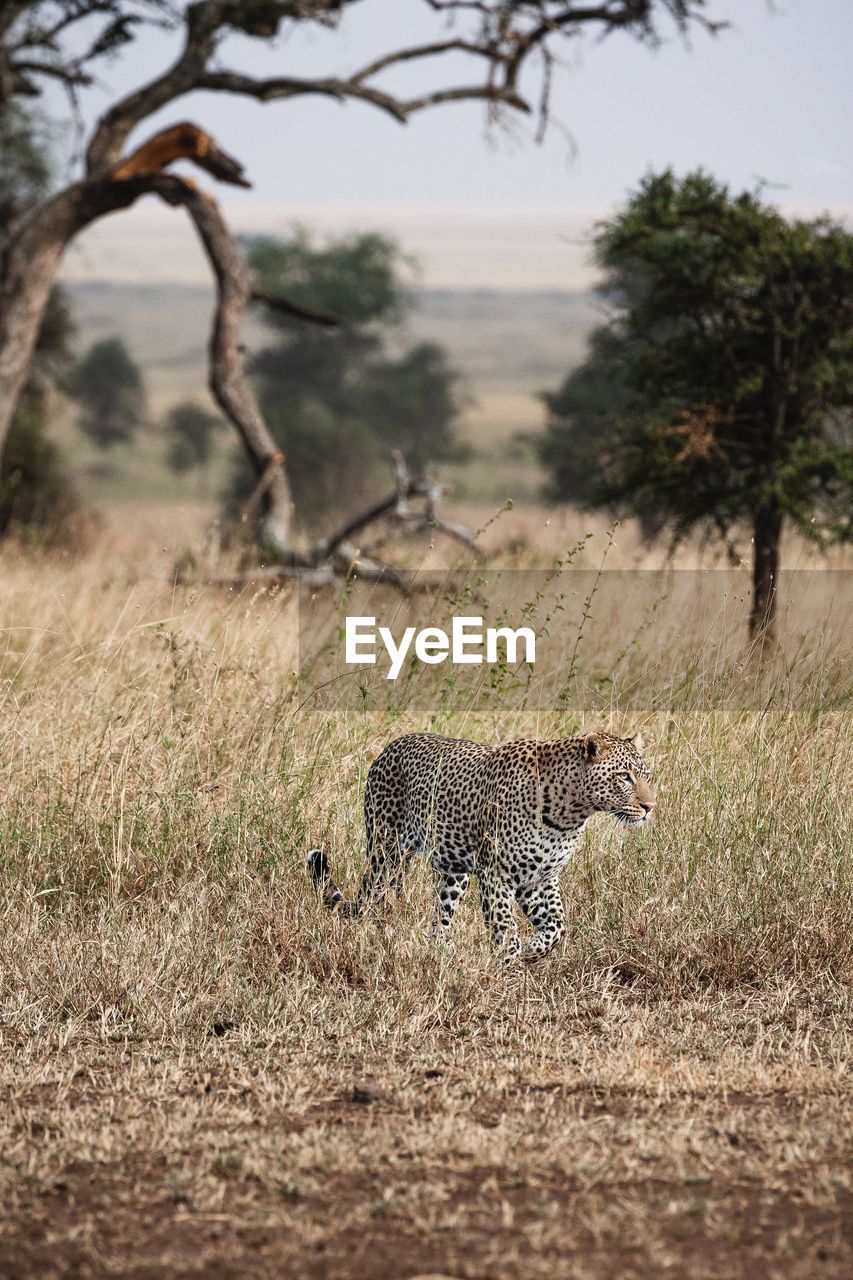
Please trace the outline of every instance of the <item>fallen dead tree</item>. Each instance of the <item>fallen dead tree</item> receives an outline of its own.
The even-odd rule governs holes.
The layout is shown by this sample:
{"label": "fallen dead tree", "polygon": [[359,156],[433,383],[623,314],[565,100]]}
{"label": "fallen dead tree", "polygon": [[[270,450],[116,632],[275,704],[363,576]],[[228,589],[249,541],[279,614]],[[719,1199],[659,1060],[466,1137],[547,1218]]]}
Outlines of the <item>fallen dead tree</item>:
{"label": "fallen dead tree", "polygon": [[[392,541],[421,535],[431,538],[438,533],[459,542],[480,559],[482,554],[473,534],[463,525],[443,518],[439,510],[441,499],[450,490],[435,478],[412,476],[401,451],[393,452],[395,491],[350,519],[331,535],[302,550],[290,548],[284,560],[233,574],[204,577],[204,583],[220,585],[240,585],[250,582],[266,581],[273,583],[295,578],[312,587],[339,587],[351,578],[386,583],[405,593],[420,589],[430,589],[447,576],[407,570],[378,558],[378,552]],[[243,509],[243,518],[247,520],[253,516],[277,460],[273,459]],[[358,538],[369,531],[370,537]]]}

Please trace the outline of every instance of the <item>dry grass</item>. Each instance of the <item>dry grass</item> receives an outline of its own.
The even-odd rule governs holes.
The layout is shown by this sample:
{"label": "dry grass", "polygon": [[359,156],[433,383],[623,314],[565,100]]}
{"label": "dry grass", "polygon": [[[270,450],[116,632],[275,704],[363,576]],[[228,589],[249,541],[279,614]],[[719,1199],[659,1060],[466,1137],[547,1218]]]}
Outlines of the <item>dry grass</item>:
{"label": "dry grass", "polygon": [[[741,646],[738,615],[708,614],[670,592],[624,656],[604,645],[611,605],[597,594],[563,700],[477,699],[446,687],[330,714],[305,703],[296,679],[296,602],[291,592],[168,589],[160,552],[129,567],[106,545],[79,562],[5,550],[0,743],[5,802],[0,823],[0,1038],[3,1048],[0,1275],[113,1275],[575,1277],[849,1276],[853,1265],[850,1077],[853,952],[849,801],[852,764],[850,632],[837,579],[786,615],[782,650],[761,675]],[[401,901],[382,923],[346,923],[321,911],[302,873],[307,848],[322,842],[349,885],[361,864],[360,793],[369,759],[390,735],[428,725],[487,739],[566,730],[576,719],[605,728],[645,730],[660,778],[660,819],[641,836],[598,818],[563,886],[571,927],[561,951],[509,990],[489,958],[473,894],[461,906],[452,955],[428,940],[429,891],[424,868],[414,868]]]}

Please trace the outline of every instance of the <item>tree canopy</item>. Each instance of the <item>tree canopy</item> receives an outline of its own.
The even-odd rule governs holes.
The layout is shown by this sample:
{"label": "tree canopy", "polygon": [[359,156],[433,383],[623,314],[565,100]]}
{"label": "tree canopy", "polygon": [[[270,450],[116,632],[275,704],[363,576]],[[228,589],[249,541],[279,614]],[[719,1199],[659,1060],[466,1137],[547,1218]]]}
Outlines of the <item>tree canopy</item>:
{"label": "tree canopy", "polygon": [[290,315],[265,310],[264,317],[275,333],[275,342],[259,351],[250,362],[265,418],[287,458],[295,498],[315,522],[328,508],[345,510],[368,495],[378,475],[386,472],[392,450],[397,447],[414,466],[461,455],[453,430],[461,403],[460,380],[440,345],[420,342],[398,354],[388,348],[392,339],[399,348],[401,326],[414,301],[402,278],[403,257],[395,243],[376,233],[358,234],[316,246],[304,231],[287,240],[259,237],[250,242],[249,262],[264,289],[282,292],[302,307],[337,313],[344,325],[328,330],[306,325]]}
{"label": "tree canopy", "polygon": [[[366,102],[403,122],[416,112],[441,103],[473,98],[529,111],[519,80],[530,56],[540,52],[551,61],[555,41],[588,29],[598,33],[624,29],[641,39],[655,44],[663,16],[683,30],[696,21],[713,30],[723,25],[706,17],[707,0],[602,0],[594,5],[575,6],[556,0],[421,0],[435,16],[435,37],[419,45],[392,47],[352,73],[309,78],[291,74],[259,79],[222,65],[215,55],[224,37],[234,32],[256,39],[272,39],[293,22],[336,26],[347,10],[366,7],[363,0],[201,0],[183,6],[164,0],[4,0],[0,8],[0,108],[14,97],[38,95],[47,81],[58,82],[72,92],[91,85],[103,63],[132,41],[143,27],[152,25],[182,34],[184,45],[176,61],[142,89],[128,94],[99,123],[88,158],[115,160],[130,128],[157,109],[195,89],[242,94],[267,102],[311,94]],[[448,54],[468,55],[468,76],[459,84],[406,98],[389,90],[382,73],[413,61],[439,60]]]}
{"label": "tree canopy", "polygon": [[141,371],[120,338],[108,338],[93,344],[78,364],[75,375],[75,391],[81,407],[77,426],[103,450],[130,440],[137,428],[144,423],[146,411],[146,397]]}
{"label": "tree canopy", "polygon": [[178,473],[206,467],[212,457],[214,437],[223,425],[221,418],[192,401],[184,401],[172,407],[166,416],[164,426],[168,442],[167,459],[169,466]]}
{"label": "tree canopy", "polygon": [[853,536],[853,236],[832,219],[789,220],[763,200],[761,189],[736,194],[701,170],[679,179],[670,171],[646,177],[619,215],[597,226],[594,253],[605,274],[600,293],[611,309],[610,321],[592,334],[588,359],[545,399],[549,417],[539,453],[551,476],[551,496],[638,516],[651,537],[667,529],[677,539],[694,527],[704,527],[733,545],[745,528],[751,531],[754,561],[753,630],[771,628],[782,524],[789,520],[803,535],[821,545]]}

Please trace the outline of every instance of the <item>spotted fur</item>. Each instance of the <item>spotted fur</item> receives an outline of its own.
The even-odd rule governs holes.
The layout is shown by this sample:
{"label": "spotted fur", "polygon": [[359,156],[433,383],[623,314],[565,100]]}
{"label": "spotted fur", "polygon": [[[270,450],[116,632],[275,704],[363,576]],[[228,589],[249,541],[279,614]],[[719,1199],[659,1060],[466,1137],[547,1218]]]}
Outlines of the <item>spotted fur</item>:
{"label": "spotted fur", "polygon": [[[415,852],[428,857],[433,869],[436,892],[435,932],[446,933],[472,874],[477,874],[482,909],[493,947],[532,961],[551,951],[566,931],[558,875],[569,860],[591,815],[606,811],[630,827],[648,822],[656,805],[641,740],[595,733],[549,742],[521,740],[498,747],[427,733],[414,733],[391,742],[374,761],[368,773],[364,804],[368,863],[356,900],[346,903],[333,880],[324,852],[312,850],[307,868],[327,905],[351,917],[391,889],[399,890],[405,866]],[[515,903],[533,926],[533,935],[522,945],[516,932]]]}

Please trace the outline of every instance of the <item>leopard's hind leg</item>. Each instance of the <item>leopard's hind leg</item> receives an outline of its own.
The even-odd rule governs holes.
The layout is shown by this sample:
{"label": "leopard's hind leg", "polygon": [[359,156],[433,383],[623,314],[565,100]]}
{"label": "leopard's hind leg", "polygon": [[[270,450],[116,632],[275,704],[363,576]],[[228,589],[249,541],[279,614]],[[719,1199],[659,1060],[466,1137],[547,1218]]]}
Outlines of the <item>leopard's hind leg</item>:
{"label": "leopard's hind leg", "polygon": [[346,900],[332,877],[326,854],[320,849],[311,850],[308,860],[308,871],[325,905],[331,909],[339,909],[346,918],[358,917],[370,905],[380,905],[390,891],[399,894],[406,861],[417,844],[405,829],[402,802],[393,802],[375,795],[369,777],[365,793],[364,811],[367,863],[357,895],[354,900]]}
{"label": "leopard's hind leg", "polygon": [[432,937],[449,939],[450,930],[456,910],[469,883],[472,871],[461,867],[444,868],[440,859],[433,859],[433,874],[435,895]]}

